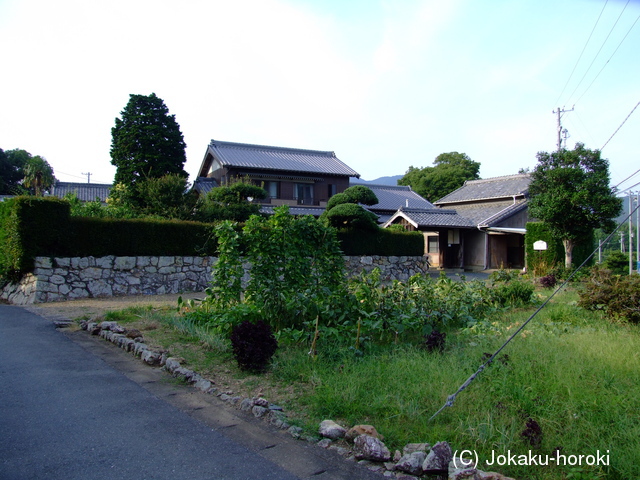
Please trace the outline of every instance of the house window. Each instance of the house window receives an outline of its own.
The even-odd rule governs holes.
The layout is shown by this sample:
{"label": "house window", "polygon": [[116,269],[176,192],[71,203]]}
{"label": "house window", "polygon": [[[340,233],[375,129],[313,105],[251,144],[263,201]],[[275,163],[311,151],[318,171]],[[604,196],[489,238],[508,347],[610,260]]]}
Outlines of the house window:
{"label": "house window", "polygon": [[267,191],[268,194],[268,198],[270,198],[274,199],[279,198],[279,182],[275,181],[265,181],[262,188]]}
{"label": "house window", "polygon": [[448,242],[447,242],[449,245],[460,244],[460,242],[459,229],[450,229],[452,230],[448,230]]}
{"label": "house window", "polygon": [[431,235],[431,236],[426,237],[428,238],[427,243],[427,253],[432,254],[438,254],[439,252],[439,238],[440,237]]}
{"label": "house window", "polygon": [[300,205],[313,205],[313,184],[296,183],[294,191],[295,198]]}
{"label": "house window", "polygon": [[328,198],[330,198],[337,193],[337,185],[333,184],[329,184],[328,187]]}

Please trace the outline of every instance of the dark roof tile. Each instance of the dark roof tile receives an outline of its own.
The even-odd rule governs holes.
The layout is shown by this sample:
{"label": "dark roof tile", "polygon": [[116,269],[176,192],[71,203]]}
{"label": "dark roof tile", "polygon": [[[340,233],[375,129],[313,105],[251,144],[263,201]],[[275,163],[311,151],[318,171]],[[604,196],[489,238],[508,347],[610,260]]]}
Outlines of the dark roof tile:
{"label": "dark roof tile", "polygon": [[51,195],[62,199],[66,194],[75,193],[80,201],[89,202],[98,199],[102,202],[106,202],[106,199],[109,195],[112,185],[108,184],[77,183],[71,182],[56,182],[52,188]]}
{"label": "dark roof tile", "polygon": [[529,174],[517,174],[515,175],[490,178],[486,179],[466,181],[464,185],[458,189],[435,202],[435,206],[446,205],[461,202],[467,202],[494,199],[507,198],[515,196],[523,196],[527,194],[529,185],[531,178]]}
{"label": "dark roof tile", "polygon": [[304,173],[337,175],[355,177],[361,176],[336,157],[334,152],[256,145],[212,140],[207,153],[211,153],[224,167],[248,168],[260,170],[285,171],[294,171]]}
{"label": "dark roof tile", "polygon": [[379,203],[368,208],[375,212],[383,210],[394,212],[400,208],[410,208],[433,209],[434,205],[429,202],[415,192],[408,186],[396,186],[369,184],[363,185],[369,187],[377,196]]}

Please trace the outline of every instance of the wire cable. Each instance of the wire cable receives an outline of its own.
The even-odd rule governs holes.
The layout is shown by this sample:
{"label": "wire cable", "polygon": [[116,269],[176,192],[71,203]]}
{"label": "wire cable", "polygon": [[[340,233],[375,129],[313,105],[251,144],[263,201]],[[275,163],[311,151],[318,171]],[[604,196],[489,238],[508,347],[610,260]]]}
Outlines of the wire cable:
{"label": "wire cable", "polygon": [[612,54],[602,67],[594,78],[589,85],[575,103],[579,102],[589,90],[594,83],[600,75],[604,69],[609,63],[631,31],[640,18],[640,15],[639,15],[629,29],[616,48]]}
{"label": "wire cable", "polygon": [[[430,417],[429,421],[431,421],[442,412],[445,408],[453,406],[457,395],[467,388],[478,375],[488,366],[492,363],[495,358],[537,315],[551,300],[556,294],[560,292],[579,271],[588,263],[598,250],[599,246],[585,259],[581,265],[572,272],[569,276],[542,304],[507,340],[503,344],[490,358],[479,367],[477,371],[470,376],[458,389],[454,394],[450,395],[445,403],[434,415]],[[640,206],[639,205],[614,229],[604,241],[603,244],[606,244],[618,230],[635,212]]]}
{"label": "wire cable", "polygon": [[591,63],[578,83],[574,90],[569,97],[569,101],[573,97],[585,78],[598,57],[604,46],[607,42],[611,34],[615,28],[622,15],[626,9],[631,0],[627,0],[627,2],[607,35],[600,48],[594,57]]}
{"label": "wire cable", "polygon": [[617,187],[631,178],[639,173],[640,173],[640,169],[635,172],[620,182],[613,188],[616,188],[617,190]]}
{"label": "wire cable", "polygon": [[604,5],[589,36],[574,66],[572,71],[556,101],[554,105],[558,104],[558,102],[562,96],[568,85],[587,47],[598,24],[601,18],[605,8],[609,0],[606,0]]}
{"label": "wire cable", "polygon": [[621,124],[615,131],[611,136],[600,149],[601,152],[605,147],[618,132],[634,112],[640,104],[640,100],[627,116],[623,122]]}

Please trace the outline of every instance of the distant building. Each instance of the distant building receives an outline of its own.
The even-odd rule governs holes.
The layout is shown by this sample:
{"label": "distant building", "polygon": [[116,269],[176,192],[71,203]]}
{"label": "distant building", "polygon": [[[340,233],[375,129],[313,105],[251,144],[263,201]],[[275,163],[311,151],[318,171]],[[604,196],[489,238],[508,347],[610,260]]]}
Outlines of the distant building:
{"label": "distant building", "polygon": [[531,180],[528,173],[508,176],[467,181],[463,186],[437,201],[434,209],[401,208],[383,225],[400,224],[411,230],[419,230],[425,232],[427,253],[431,258],[433,264],[446,268],[456,268],[470,270],[505,268],[523,268],[525,264],[524,245],[524,236],[526,232],[526,223],[530,220],[528,214],[528,188]]}
{"label": "distant building", "polygon": [[110,184],[82,183],[68,182],[56,182],[52,187],[50,195],[60,198],[64,198],[66,194],[75,193],[79,201],[87,202],[94,201],[97,199],[104,203],[109,195],[112,185]]}
{"label": "distant building", "polygon": [[348,187],[350,177],[360,177],[357,172],[338,159],[334,152],[237,143],[212,140],[208,146],[193,188],[202,195],[216,186],[225,185],[238,178],[246,178],[268,191],[268,197],[262,204],[273,206],[283,205],[317,207],[325,206],[329,198],[336,193],[341,193]]}

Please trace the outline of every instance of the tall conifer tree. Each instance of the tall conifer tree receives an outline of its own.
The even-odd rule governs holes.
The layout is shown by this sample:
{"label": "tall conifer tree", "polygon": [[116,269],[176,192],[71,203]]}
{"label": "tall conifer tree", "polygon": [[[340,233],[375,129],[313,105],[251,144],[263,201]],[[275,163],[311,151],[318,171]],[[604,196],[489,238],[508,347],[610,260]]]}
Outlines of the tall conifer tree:
{"label": "tall conifer tree", "polygon": [[115,125],[112,129],[111,163],[117,167],[115,182],[130,186],[141,180],[149,178],[158,178],[168,174],[176,174],[184,177],[188,176],[183,167],[186,160],[184,140],[175,116],[170,114],[163,100],[153,93],[147,96],[131,94],[129,102],[121,113],[121,118],[115,118]]}

